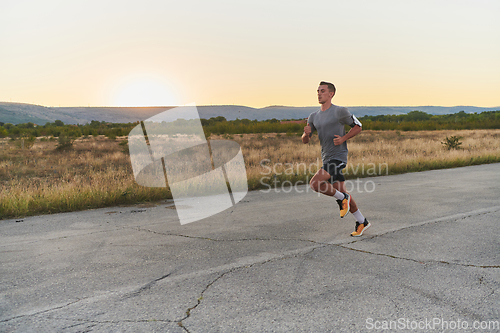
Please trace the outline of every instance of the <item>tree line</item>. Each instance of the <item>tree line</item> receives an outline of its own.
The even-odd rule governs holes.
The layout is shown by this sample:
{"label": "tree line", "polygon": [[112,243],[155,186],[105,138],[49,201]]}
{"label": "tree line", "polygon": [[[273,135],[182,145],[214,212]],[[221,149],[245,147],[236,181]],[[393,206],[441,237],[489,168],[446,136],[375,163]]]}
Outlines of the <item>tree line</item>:
{"label": "tree line", "polygon": [[47,122],[44,126],[39,126],[31,122],[15,125],[8,123],[7,124],[0,122],[0,137],[9,137],[13,139],[24,137],[32,138],[33,137],[58,137],[62,135],[67,137],[78,138],[84,136],[93,136],[104,135],[110,138],[115,138],[118,136],[126,136],[137,123],[113,123],[101,122],[93,120],[89,123],[82,125],[78,125],[64,124],[61,120],[57,120],[54,122]]}
{"label": "tree line", "polygon": [[[453,114],[433,115],[420,111],[412,111],[406,114],[392,115],[364,116],[359,118],[365,130],[399,130],[404,131],[458,129],[500,129],[500,111],[488,111],[480,113],[466,113],[462,111]],[[130,123],[116,123],[100,122],[94,120],[87,124],[73,125],[64,124],[60,119],[53,122],[48,122],[42,126],[38,126],[32,123],[25,123],[16,125],[0,122],[0,137],[9,137],[13,139],[24,137],[58,137],[62,135],[68,137],[76,138],[84,136],[94,136],[103,135],[113,139],[119,136],[125,136],[140,122]],[[220,116],[207,119],[201,119],[201,123],[206,136],[213,134],[220,135],[229,134],[262,133],[277,133],[298,134],[302,133],[305,123],[286,122],[275,119],[261,121],[245,119],[240,119],[229,121]]]}
{"label": "tree line", "polygon": [[360,118],[364,129],[375,130],[400,130],[405,131],[428,130],[444,130],[448,129],[452,130],[469,129],[500,129],[500,111],[489,111],[478,113],[468,113],[461,111],[457,113],[441,115],[433,115],[420,111],[412,111],[406,114],[396,115],[388,115],[366,116]]}

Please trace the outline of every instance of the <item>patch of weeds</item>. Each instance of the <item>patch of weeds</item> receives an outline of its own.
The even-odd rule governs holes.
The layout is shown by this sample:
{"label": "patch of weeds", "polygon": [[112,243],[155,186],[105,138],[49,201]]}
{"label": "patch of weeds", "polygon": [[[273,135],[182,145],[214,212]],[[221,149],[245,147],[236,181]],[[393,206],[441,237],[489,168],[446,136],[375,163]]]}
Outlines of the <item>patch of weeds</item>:
{"label": "patch of weeds", "polygon": [[62,133],[61,133],[58,138],[58,144],[56,148],[56,150],[67,150],[72,148],[73,147],[74,139]]}
{"label": "patch of weeds", "polygon": [[462,139],[462,137],[460,136],[451,136],[446,138],[444,142],[440,142],[449,150],[455,149],[458,150],[463,148],[459,146],[463,143],[458,140]]}

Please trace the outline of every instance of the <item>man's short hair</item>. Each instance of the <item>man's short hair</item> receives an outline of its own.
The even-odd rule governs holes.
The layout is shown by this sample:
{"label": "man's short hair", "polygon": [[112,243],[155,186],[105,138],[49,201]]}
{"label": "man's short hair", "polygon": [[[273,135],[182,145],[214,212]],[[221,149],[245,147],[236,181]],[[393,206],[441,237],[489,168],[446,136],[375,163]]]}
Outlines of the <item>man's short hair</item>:
{"label": "man's short hair", "polygon": [[336,90],[335,86],[333,86],[335,85],[329,82],[321,81],[319,85],[321,86],[322,85],[327,85],[330,92],[334,92],[335,95]]}

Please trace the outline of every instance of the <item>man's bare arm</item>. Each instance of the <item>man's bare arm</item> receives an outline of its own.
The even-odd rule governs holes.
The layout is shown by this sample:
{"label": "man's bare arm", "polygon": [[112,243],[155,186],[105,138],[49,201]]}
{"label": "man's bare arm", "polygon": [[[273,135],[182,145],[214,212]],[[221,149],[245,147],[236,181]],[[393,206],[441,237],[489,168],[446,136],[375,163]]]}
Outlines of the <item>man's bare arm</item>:
{"label": "man's bare arm", "polygon": [[305,144],[309,143],[311,130],[311,128],[308,123],[307,126],[304,127],[304,132],[302,136],[302,142]]}
{"label": "man's bare arm", "polygon": [[358,125],[355,125],[355,126],[351,128],[347,134],[343,136],[335,135],[334,142],[335,145],[339,145],[358,134],[362,131],[362,127]]}

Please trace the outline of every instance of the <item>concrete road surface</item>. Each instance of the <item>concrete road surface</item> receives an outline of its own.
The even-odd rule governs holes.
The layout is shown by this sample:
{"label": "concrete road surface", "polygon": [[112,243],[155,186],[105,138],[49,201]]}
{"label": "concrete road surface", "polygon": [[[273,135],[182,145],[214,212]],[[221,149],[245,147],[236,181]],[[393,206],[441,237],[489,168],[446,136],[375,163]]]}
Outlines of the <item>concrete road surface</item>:
{"label": "concrete road surface", "polygon": [[233,208],[205,220],[181,226],[170,201],[151,207],[119,207],[0,221],[0,332],[376,332],[385,331],[438,332],[499,332],[500,313],[500,164],[487,165],[363,179],[352,192],[362,211],[373,225],[362,238],[349,237],[355,221],[352,215],[340,220],[336,203],[330,198],[319,196],[304,186],[265,193],[261,191],[251,192]]}

